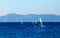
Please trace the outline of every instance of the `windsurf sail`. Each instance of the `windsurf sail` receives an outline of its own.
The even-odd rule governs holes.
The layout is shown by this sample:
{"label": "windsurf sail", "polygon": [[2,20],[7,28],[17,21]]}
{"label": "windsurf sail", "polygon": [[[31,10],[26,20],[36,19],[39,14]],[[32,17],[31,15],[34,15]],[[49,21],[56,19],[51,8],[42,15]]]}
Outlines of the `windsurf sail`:
{"label": "windsurf sail", "polygon": [[44,27],[42,19],[40,17],[40,26],[43,27]]}

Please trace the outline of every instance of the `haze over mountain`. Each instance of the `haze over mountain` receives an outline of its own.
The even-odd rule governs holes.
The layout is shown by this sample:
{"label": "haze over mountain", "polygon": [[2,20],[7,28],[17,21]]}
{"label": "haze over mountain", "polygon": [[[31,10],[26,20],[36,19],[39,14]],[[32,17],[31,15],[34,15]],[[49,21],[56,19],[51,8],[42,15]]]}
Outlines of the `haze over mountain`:
{"label": "haze over mountain", "polygon": [[23,15],[13,14],[9,14],[5,16],[0,16],[0,22],[22,22],[20,21],[26,22],[30,22],[35,21],[39,22],[40,17],[41,18],[43,22],[60,22],[60,16],[58,15],[46,14],[34,15],[35,14]]}

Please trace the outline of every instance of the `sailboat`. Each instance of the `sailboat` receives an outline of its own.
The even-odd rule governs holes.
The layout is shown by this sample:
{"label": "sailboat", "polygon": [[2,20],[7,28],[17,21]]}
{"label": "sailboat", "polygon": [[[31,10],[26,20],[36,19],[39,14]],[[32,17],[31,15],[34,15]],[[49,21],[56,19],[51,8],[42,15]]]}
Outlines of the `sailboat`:
{"label": "sailboat", "polygon": [[35,24],[37,23],[36,19],[35,22],[34,20]]}
{"label": "sailboat", "polygon": [[34,26],[37,22],[36,20],[31,22],[33,23]]}
{"label": "sailboat", "polygon": [[34,21],[32,21],[32,22],[34,26]]}
{"label": "sailboat", "polygon": [[40,19],[40,25],[41,27],[45,27],[43,24],[41,17]]}
{"label": "sailboat", "polygon": [[21,24],[23,24],[23,21],[21,19]]}

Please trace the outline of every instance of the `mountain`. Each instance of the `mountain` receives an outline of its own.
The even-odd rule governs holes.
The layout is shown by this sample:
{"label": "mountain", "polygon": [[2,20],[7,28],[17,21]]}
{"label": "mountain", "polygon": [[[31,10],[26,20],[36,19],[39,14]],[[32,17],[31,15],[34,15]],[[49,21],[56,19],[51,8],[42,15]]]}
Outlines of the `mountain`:
{"label": "mountain", "polygon": [[58,15],[46,14],[34,15],[35,14],[23,15],[13,14],[9,14],[5,16],[0,16],[0,22],[22,22],[20,21],[26,22],[30,22],[35,21],[39,22],[39,18],[41,18],[43,22],[60,22],[60,16]]}

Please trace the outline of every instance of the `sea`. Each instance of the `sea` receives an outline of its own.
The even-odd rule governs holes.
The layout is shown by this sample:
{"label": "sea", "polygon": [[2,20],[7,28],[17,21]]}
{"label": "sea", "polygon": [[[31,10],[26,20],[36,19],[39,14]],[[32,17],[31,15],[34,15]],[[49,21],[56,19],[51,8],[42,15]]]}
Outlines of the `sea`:
{"label": "sea", "polygon": [[0,38],[60,38],[60,22],[43,22],[43,24],[41,24],[45,27],[41,27],[41,26],[40,22],[33,23],[31,22],[22,22],[24,23],[18,22],[0,22]]}

